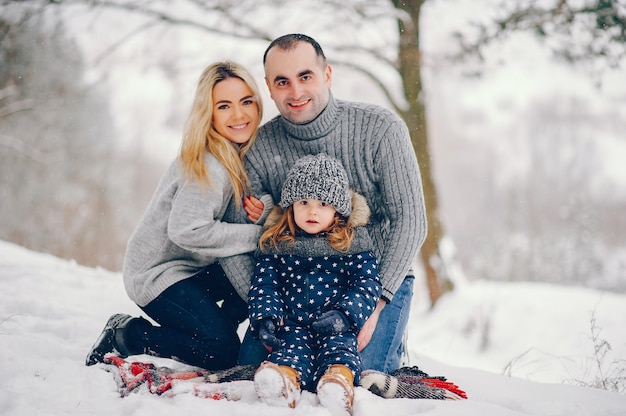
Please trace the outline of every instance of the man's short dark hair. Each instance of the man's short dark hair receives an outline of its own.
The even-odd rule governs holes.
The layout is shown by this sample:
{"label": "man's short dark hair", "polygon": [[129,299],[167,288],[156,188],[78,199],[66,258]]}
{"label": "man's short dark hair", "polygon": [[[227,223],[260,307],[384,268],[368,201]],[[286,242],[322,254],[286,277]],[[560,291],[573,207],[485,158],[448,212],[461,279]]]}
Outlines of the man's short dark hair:
{"label": "man's short dark hair", "polygon": [[299,42],[305,42],[312,45],[318,58],[320,59],[322,64],[326,65],[326,57],[321,47],[317,41],[310,37],[303,34],[296,33],[292,34],[287,34],[279,37],[272,41],[265,51],[263,58],[263,64],[265,65],[269,50],[276,47],[286,51],[294,49]]}

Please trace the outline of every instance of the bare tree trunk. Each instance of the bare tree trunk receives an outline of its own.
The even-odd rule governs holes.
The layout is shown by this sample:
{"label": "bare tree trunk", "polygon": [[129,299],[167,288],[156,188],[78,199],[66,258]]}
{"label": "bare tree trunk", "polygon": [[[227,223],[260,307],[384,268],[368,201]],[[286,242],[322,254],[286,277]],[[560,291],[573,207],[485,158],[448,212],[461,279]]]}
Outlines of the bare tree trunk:
{"label": "bare tree trunk", "polygon": [[409,129],[412,143],[418,159],[424,192],[428,225],[428,234],[424,243],[421,248],[420,253],[427,280],[431,305],[432,307],[447,289],[451,288],[449,284],[442,284],[449,279],[439,275],[437,264],[441,264],[440,243],[443,233],[442,227],[438,213],[438,202],[435,184],[433,179],[428,139],[428,132],[426,120],[425,105],[421,95],[422,91],[421,66],[421,56],[419,44],[419,17],[423,0],[393,0],[394,7],[407,13],[398,20],[400,38],[399,47],[399,71],[402,77],[405,96],[409,105],[408,109],[401,113]]}

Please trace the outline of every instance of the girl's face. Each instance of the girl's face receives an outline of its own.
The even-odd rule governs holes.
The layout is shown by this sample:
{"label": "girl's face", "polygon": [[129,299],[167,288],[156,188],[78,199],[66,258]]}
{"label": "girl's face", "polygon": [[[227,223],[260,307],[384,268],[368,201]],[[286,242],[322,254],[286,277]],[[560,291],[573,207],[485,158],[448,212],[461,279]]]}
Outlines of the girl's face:
{"label": "girl's face", "polygon": [[328,230],[332,223],[336,212],[333,206],[323,201],[315,199],[302,199],[295,202],[293,206],[294,216],[295,223],[303,230],[309,234],[316,234]]}
{"label": "girl's face", "polygon": [[216,131],[232,142],[240,144],[246,143],[252,136],[259,123],[259,111],[257,103],[252,92],[245,82],[238,78],[231,77],[218,82],[213,89],[212,96],[214,105],[212,122]]}

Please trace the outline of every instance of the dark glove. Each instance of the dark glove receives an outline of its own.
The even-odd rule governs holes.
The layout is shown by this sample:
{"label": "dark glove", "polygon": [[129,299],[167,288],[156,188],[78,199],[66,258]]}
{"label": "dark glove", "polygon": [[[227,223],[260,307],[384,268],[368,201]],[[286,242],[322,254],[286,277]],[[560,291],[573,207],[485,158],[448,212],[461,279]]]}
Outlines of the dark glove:
{"label": "dark glove", "polygon": [[338,310],[331,310],[321,314],[316,321],[312,323],[312,328],[320,334],[338,334],[346,331],[350,328],[350,324],[345,314]]}
{"label": "dark glove", "polygon": [[281,340],[275,336],[276,326],[271,318],[264,318],[261,322],[258,328],[259,338],[262,343],[267,346],[273,349],[279,348],[281,345]]}

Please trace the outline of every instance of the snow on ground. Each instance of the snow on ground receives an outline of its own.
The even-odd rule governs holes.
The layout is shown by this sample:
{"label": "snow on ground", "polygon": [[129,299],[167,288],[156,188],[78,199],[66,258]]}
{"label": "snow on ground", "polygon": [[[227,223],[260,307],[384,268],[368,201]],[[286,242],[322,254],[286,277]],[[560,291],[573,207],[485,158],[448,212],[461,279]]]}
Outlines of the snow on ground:
{"label": "snow on ground", "polygon": [[[409,337],[410,365],[416,365],[432,375],[444,375],[467,392],[470,399],[457,402],[401,399],[384,400],[361,388],[356,389],[354,416],[379,415],[391,412],[395,415],[564,415],[626,415],[626,395],[593,388],[571,385],[580,382],[591,383],[596,376],[591,329],[595,326],[599,341],[606,341],[612,348],[601,363],[605,380],[624,377],[626,338],[621,321],[626,314],[626,296],[579,288],[569,288],[527,283],[474,282],[460,285],[455,292],[444,297],[433,311],[423,307],[423,296],[417,294],[411,319]],[[153,395],[144,390],[120,399],[112,374],[102,370],[104,366],[84,367],[85,355],[109,316],[116,312],[139,314],[139,310],[125,295],[120,274],[82,266],[44,254],[34,253],[10,243],[0,242],[0,364],[3,376],[0,382],[0,408],[6,416],[85,415],[207,415],[214,414],[271,416],[276,415],[329,415],[328,411],[318,405],[314,395],[306,395],[295,410],[273,408],[257,401],[250,382],[237,382],[244,393],[242,400],[235,402],[210,400],[182,394],[172,398]],[[156,360],[160,363],[182,369],[181,365],[169,360]],[[510,376],[501,374],[507,366]]]}

